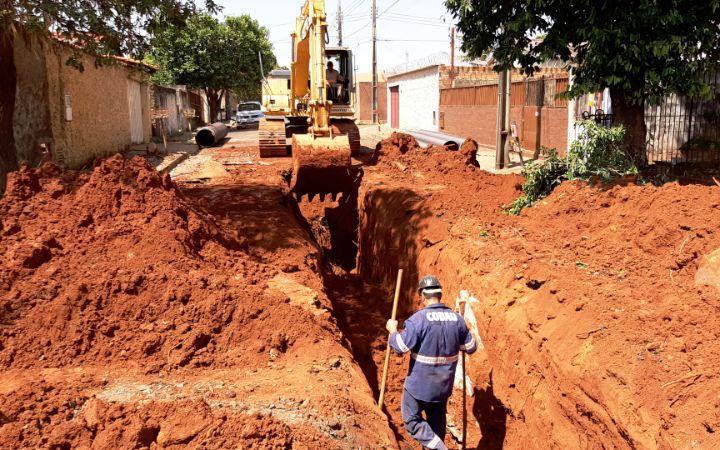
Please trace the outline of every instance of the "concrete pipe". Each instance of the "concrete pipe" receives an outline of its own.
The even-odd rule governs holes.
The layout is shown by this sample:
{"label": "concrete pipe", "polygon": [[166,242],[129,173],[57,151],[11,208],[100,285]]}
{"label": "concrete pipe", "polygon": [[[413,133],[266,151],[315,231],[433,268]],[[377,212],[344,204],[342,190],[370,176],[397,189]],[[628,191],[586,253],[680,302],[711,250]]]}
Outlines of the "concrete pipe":
{"label": "concrete pipe", "polygon": [[196,134],[196,143],[201,147],[212,147],[227,136],[228,128],[223,122],[217,122],[199,129]]}
{"label": "concrete pipe", "polygon": [[409,132],[418,142],[422,146],[426,147],[430,145],[444,146],[450,150],[459,150],[466,139],[460,137],[438,132],[422,130],[419,131],[413,131]]}

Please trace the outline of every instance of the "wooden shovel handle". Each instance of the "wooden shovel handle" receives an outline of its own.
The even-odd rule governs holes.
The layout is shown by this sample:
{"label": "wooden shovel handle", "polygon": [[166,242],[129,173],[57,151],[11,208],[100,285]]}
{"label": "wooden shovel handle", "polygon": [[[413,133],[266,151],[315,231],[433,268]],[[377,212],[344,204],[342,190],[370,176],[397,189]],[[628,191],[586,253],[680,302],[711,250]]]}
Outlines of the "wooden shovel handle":
{"label": "wooden shovel handle", "polygon": [[[378,404],[382,410],[385,393],[391,350],[390,345],[388,341],[384,363]],[[403,269],[399,269],[397,279],[393,303],[391,318],[392,320],[396,320],[398,304],[402,281]]]}

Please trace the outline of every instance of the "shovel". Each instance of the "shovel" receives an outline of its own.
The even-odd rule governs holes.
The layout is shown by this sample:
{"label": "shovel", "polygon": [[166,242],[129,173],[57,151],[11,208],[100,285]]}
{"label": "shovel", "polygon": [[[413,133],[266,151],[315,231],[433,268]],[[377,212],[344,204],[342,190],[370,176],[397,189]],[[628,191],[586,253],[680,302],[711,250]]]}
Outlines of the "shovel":
{"label": "shovel", "polygon": [[[382,410],[384,402],[385,391],[387,379],[391,350],[389,342],[388,343],[384,363],[380,392],[378,404]],[[397,309],[402,281],[403,269],[399,269],[397,279],[393,303],[391,318],[392,320],[396,320]]]}

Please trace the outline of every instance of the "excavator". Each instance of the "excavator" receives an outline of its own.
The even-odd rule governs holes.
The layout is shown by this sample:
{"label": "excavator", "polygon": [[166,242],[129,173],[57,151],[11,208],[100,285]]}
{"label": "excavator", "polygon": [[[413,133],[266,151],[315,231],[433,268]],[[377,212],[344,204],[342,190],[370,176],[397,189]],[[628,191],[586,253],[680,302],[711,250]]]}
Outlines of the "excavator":
{"label": "excavator", "polygon": [[[326,45],[328,41],[325,0],[305,0],[292,35],[292,59],[288,84],[288,101],[282,106],[276,106],[272,95],[265,96],[265,118],[259,125],[259,145],[261,157],[271,157],[286,156],[286,140],[290,137],[293,162],[290,180],[290,189],[299,201],[306,195],[311,202],[317,194],[322,201],[328,194],[336,201],[338,194],[350,194],[357,179],[356,171],[352,170],[351,157],[360,150],[360,136],[358,128],[353,119],[355,98],[352,81],[353,61],[351,50],[343,47],[330,47]],[[326,72],[326,61],[332,61],[340,74],[343,81],[336,86],[329,87]]]}

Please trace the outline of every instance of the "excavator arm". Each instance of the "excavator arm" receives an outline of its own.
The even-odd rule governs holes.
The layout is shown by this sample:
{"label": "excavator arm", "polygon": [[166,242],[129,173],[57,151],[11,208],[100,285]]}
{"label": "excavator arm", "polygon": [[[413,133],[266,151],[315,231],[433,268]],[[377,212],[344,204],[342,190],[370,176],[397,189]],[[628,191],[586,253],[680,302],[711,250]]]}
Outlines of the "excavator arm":
{"label": "excavator arm", "polygon": [[327,40],[327,28],[325,0],[306,0],[296,21],[296,28],[293,34],[293,61],[291,67],[291,96],[293,100],[293,115],[299,114],[298,105],[305,105],[307,109],[308,134],[294,134],[292,138],[293,170],[290,186],[298,199],[305,195],[312,199],[316,194],[323,198],[329,193],[334,199],[340,193],[348,193],[352,191],[354,183],[354,177],[351,170],[351,150],[348,135],[335,135],[329,121],[333,103],[328,100],[325,60],[325,47]]}

